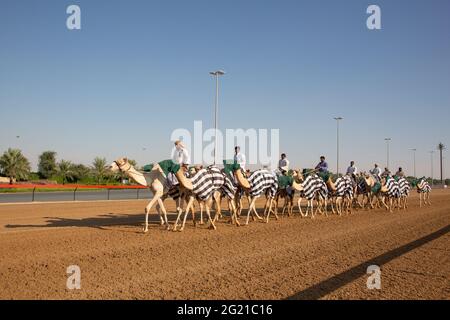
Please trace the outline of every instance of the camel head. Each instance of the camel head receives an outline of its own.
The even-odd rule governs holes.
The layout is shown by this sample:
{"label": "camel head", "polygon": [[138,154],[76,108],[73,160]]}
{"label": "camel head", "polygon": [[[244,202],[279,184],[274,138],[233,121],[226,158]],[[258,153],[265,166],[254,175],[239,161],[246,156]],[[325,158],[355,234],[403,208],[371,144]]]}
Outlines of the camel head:
{"label": "camel head", "polygon": [[297,169],[293,170],[292,176],[293,176],[295,181],[298,183],[300,183],[304,181],[304,177],[300,169]]}
{"label": "camel head", "polygon": [[203,165],[196,165],[194,166],[189,168],[188,171],[189,176],[192,177],[198,172],[202,169],[203,169]]}
{"label": "camel head", "polygon": [[304,181],[303,176],[300,171],[301,170],[292,170],[292,177],[293,179],[292,184],[292,188],[297,191],[302,191],[303,189],[302,185],[300,184]]}
{"label": "camel head", "polygon": [[365,174],[363,177],[366,185],[370,187],[373,187],[374,186],[375,182],[374,178],[370,175],[369,174]]}
{"label": "camel head", "polygon": [[108,167],[109,170],[113,172],[124,171],[128,170],[131,166],[129,163],[127,158],[119,158],[111,163]]}

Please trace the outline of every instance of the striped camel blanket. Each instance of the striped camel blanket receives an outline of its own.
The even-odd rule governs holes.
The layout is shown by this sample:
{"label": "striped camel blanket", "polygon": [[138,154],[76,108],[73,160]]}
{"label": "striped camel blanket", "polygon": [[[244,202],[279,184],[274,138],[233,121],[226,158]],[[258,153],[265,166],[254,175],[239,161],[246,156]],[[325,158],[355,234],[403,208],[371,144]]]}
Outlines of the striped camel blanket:
{"label": "striped camel blanket", "polygon": [[236,188],[229,177],[220,169],[216,166],[212,165],[202,169],[195,173],[190,179],[193,185],[193,193],[201,200],[206,200],[212,195],[214,191],[219,190],[229,198],[234,199]]}
{"label": "striped camel blanket", "polygon": [[278,181],[276,176],[272,173],[265,169],[261,169],[253,172],[248,179],[251,187],[249,193],[251,197],[259,197],[263,192],[268,191],[268,196],[273,199],[278,189]]}

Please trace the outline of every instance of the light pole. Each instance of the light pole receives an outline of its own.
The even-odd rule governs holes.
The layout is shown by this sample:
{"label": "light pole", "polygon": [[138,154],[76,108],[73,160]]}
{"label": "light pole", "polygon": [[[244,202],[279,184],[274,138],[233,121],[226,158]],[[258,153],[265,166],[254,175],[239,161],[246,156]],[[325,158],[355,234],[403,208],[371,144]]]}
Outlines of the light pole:
{"label": "light pole", "polygon": [[225,74],[226,73],[222,70],[216,70],[218,71],[213,71],[209,73],[214,76],[215,76],[216,82],[216,92],[215,105],[214,120],[215,132],[214,151],[214,164],[216,164],[216,152],[217,146],[218,116],[218,109],[219,105],[218,101],[219,97],[219,76],[221,76]]}
{"label": "light pole", "polygon": [[431,185],[435,184],[434,183],[434,174],[433,170],[434,172],[433,163],[433,157],[434,151],[429,151],[430,155],[431,167]]}
{"label": "light pole", "polygon": [[384,140],[386,141],[387,153],[387,162],[386,166],[389,170],[389,150],[390,152],[389,148],[389,144],[391,140],[391,138],[385,138]]}
{"label": "light pole", "polygon": [[413,157],[414,173],[414,178],[416,178],[416,150],[418,149],[414,148],[410,148],[411,151],[413,151]]}
{"label": "light pole", "polygon": [[337,171],[336,169],[338,177],[339,175],[339,124],[340,120],[344,120],[343,119],[342,117],[334,117],[335,121],[336,119],[337,127]]}

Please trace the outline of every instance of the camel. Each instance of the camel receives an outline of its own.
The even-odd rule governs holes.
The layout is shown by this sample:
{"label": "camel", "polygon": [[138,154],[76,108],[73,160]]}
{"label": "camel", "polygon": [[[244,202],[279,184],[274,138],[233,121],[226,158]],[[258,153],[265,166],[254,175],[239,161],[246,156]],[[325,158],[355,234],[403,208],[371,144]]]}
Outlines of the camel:
{"label": "camel", "polygon": [[[384,177],[379,183],[374,176],[370,174],[363,175],[363,184],[365,191],[363,195],[362,207],[365,207],[364,200],[366,197],[367,201],[368,206],[369,205],[370,209],[374,209],[376,207],[380,208],[380,204],[384,206],[387,210],[389,208],[385,202],[385,195],[388,191],[385,184],[386,180]],[[376,202],[374,203],[374,198]]]}
{"label": "camel", "polygon": [[[299,191],[299,197],[297,203],[301,217],[307,217],[309,212],[311,213],[311,219],[315,218],[315,214],[319,213],[324,214],[328,216],[327,208],[328,190],[326,185],[324,181],[315,174],[316,170],[307,171],[308,175],[306,179],[300,170],[294,170],[295,191]],[[307,199],[307,206],[305,214],[301,207],[301,203],[303,199]],[[316,200],[318,205],[314,212],[314,200]]]}
{"label": "camel", "polygon": [[289,218],[293,214],[294,200],[295,191],[299,191],[300,186],[296,181],[297,175],[297,171],[292,170],[286,175],[282,175],[278,176],[278,184],[279,186],[274,198],[273,205],[274,203],[274,213],[276,218],[277,216],[278,205],[281,199],[284,199],[281,215],[283,216],[286,211]]}
{"label": "camel", "polygon": [[[244,191],[249,199],[249,206],[245,225],[249,224],[250,214],[255,215],[259,220],[263,220],[258,214],[256,210],[256,201],[261,195],[264,192],[266,196],[266,200],[263,214],[265,222],[268,223],[271,213],[274,213],[276,219],[278,220],[277,207],[277,200],[279,199],[274,200],[279,190],[278,187],[278,178],[268,171],[263,169],[255,171],[247,178],[242,172],[238,166],[236,166],[233,171],[239,185]],[[298,185],[292,177],[290,184],[294,190],[300,190]],[[258,181],[258,185],[253,186],[250,181]],[[264,180],[259,178],[265,176]],[[272,208],[274,203],[276,208]]]}
{"label": "camel", "polygon": [[[332,196],[331,201],[332,212],[335,213],[335,212],[340,216],[342,215],[343,211],[349,214],[353,213],[352,212],[353,200],[353,194],[354,188],[351,181],[350,177],[346,176],[339,177],[336,181],[333,181],[330,174],[326,182],[328,189]],[[334,200],[334,207],[333,204],[333,198]]]}
{"label": "camel", "polygon": [[427,205],[431,205],[430,197],[431,187],[427,181],[426,182],[425,178],[422,178],[418,184],[416,186],[417,191],[419,194],[419,205],[421,208],[423,204]]}
{"label": "camel", "polygon": [[[192,172],[192,176],[186,178],[194,188],[191,191],[187,193],[188,201],[183,221],[179,231],[183,231],[185,224],[188,211],[190,210],[195,200],[199,202],[201,208],[205,207],[210,227],[216,230],[215,222],[221,215],[221,201],[222,191],[228,190],[228,204],[230,211],[230,222],[240,226],[239,222],[236,216],[236,208],[234,203],[234,199],[229,197],[234,197],[236,191],[231,182],[217,167],[212,166],[205,169],[201,168]],[[217,175],[223,178],[222,184],[217,190],[217,186],[213,184],[211,180],[207,179],[208,175]],[[176,231],[181,218],[182,211],[179,211],[173,230]],[[211,218],[210,210],[214,202],[216,210],[216,213],[214,219]],[[205,190],[210,190],[205,194],[201,194]],[[194,184],[191,180],[195,182]]]}
{"label": "camel", "polygon": [[[153,197],[145,209],[145,220],[144,233],[148,232],[148,218],[150,211],[154,204],[158,204],[157,210],[161,209],[164,217],[163,221],[168,231],[170,228],[167,217],[167,213],[163,201],[169,190],[166,176],[161,166],[162,165],[170,165],[171,160],[167,160],[153,165],[151,171],[147,173],[143,173],[138,171],[129,163],[127,158],[120,158],[111,163],[109,170],[113,172],[121,171],[140,185],[149,187],[153,194]],[[192,184],[185,177],[185,169],[177,165],[172,162],[174,170],[176,170],[175,175],[182,186],[188,190],[192,190]],[[178,205],[177,210],[181,210]],[[181,202],[182,197],[180,197]]]}
{"label": "camel", "polygon": [[287,213],[288,217],[292,216],[293,212],[293,208],[294,204],[293,203],[294,195],[294,191],[290,192],[287,188],[283,188],[278,190],[275,196],[274,202],[275,210],[279,209],[278,208],[278,204],[281,199],[284,199],[284,203],[282,209],[281,215],[284,216],[284,214],[287,210]]}
{"label": "camel", "polygon": [[[245,225],[248,225],[249,222],[250,214],[255,214],[259,221],[264,219],[257,213],[256,208],[256,201],[259,196],[251,196],[251,185],[247,178],[243,173],[239,165],[235,165],[233,169],[234,176],[239,185],[247,196],[249,200],[249,207],[247,213],[247,217]],[[272,198],[266,200],[265,211],[269,208],[271,208],[271,204]]]}

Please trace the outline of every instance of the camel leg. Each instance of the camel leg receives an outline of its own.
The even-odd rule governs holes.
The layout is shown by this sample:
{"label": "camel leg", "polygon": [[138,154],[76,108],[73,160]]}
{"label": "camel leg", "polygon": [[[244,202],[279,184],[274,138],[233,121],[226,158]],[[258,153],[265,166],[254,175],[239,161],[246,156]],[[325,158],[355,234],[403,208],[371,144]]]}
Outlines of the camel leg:
{"label": "camel leg", "polygon": [[238,198],[236,200],[237,207],[237,211],[236,213],[238,217],[240,217],[242,210],[242,197],[238,196]]}
{"label": "camel leg", "polygon": [[170,230],[170,227],[167,216],[167,212],[164,206],[163,201],[160,197],[158,200],[158,204],[160,207],[163,213],[164,217],[164,224],[166,225],[166,229],[169,230]]}
{"label": "camel leg", "polygon": [[300,197],[297,202],[299,210],[301,216],[303,217],[307,216],[303,213],[301,206],[302,197]]}
{"label": "camel leg", "polygon": [[215,215],[213,220],[214,220],[215,223],[219,218],[222,218],[221,205],[221,199],[220,194],[214,193],[213,196],[213,200],[215,207]]}
{"label": "camel leg", "polygon": [[293,211],[294,207],[294,192],[293,192],[290,199],[290,207],[291,215],[295,214],[294,213]]}
{"label": "camel leg", "polygon": [[193,222],[194,227],[196,227],[196,223],[195,212],[195,208],[194,201],[191,207],[191,214]]}
{"label": "camel leg", "polygon": [[148,216],[151,209],[154,204],[160,199],[163,194],[163,191],[162,186],[161,184],[161,189],[158,188],[159,186],[156,187],[159,189],[155,189],[153,190],[154,196],[148,205],[146,206],[145,211],[146,216],[145,217],[145,222],[144,233],[148,232]]}
{"label": "camel leg", "polygon": [[269,211],[268,204],[268,199],[266,196],[266,200],[264,206],[263,216],[265,217],[267,213],[268,209]]}
{"label": "camel leg", "polygon": [[180,229],[180,231],[183,231],[184,229],[187,218],[187,216],[190,210],[191,206],[193,206],[193,205],[195,198],[192,196],[191,196],[188,203],[187,208],[186,208],[183,220],[182,225]]}
{"label": "camel leg", "polygon": [[256,197],[255,199],[254,197],[250,203],[248,210],[247,217],[245,225],[248,225],[250,216],[251,211],[252,212],[254,205],[256,201]]}
{"label": "camel leg", "polygon": [[[268,204],[269,209],[266,216],[266,223],[268,223],[269,222],[270,214],[272,211],[273,198],[269,198],[266,202],[269,202],[269,206]],[[277,207],[276,206],[273,212],[276,218],[276,220],[278,220],[277,209]]]}
{"label": "camel leg", "polygon": [[278,213],[278,203],[275,203],[274,209],[272,211],[273,203],[274,205],[274,200],[275,199],[271,198],[267,201],[269,201],[269,206],[270,210],[269,211],[269,216],[271,211],[272,212],[273,212],[276,219],[277,220],[279,220]]}
{"label": "camel leg", "polygon": [[[186,207],[183,221],[185,221],[188,213],[190,210],[193,204],[194,200],[195,200],[193,196],[189,196],[189,200]],[[178,213],[176,221],[173,228],[173,231],[177,231],[178,224],[181,222],[181,216],[183,212],[182,210]],[[181,229],[179,230],[182,231],[183,231],[184,224],[183,224]]]}
{"label": "camel leg", "polygon": [[336,203],[337,211],[340,217],[341,215],[342,217],[342,197],[338,197],[336,200]]}
{"label": "camel leg", "polygon": [[211,227],[215,230],[217,229],[212,218],[211,217],[210,210],[212,203],[212,201],[211,196],[205,203],[206,215],[207,213],[208,220],[210,224],[210,228]]}
{"label": "camel leg", "polygon": [[200,223],[198,224],[202,225],[204,224],[203,213],[203,211],[204,207],[202,202],[199,202],[200,212]]}
{"label": "camel leg", "polygon": [[333,197],[330,199],[330,203],[332,214],[336,214],[335,208],[334,205],[335,201],[335,197]]}
{"label": "camel leg", "polygon": [[164,221],[163,217],[161,213],[160,205],[159,204],[159,200],[156,204],[156,207],[155,207],[158,214],[160,220],[160,224],[161,226],[164,225],[165,222]]}
{"label": "camel leg", "polygon": [[[382,197],[378,199],[379,204],[381,201],[381,205],[383,205],[383,207],[387,210],[389,210],[388,204],[386,204],[385,197]],[[381,207],[380,205],[379,207]]]}
{"label": "camel leg", "polygon": [[240,226],[240,223],[237,214],[237,210],[235,204],[233,200],[229,199],[230,212],[232,221],[236,226]]}
{"label": "camel leg", "polygon": [[[351,204],[349,208],[349,213],[352,214],[353,214],[353,207]],[[350,199],[352,199],[351,197]],[[355,209],[356,211],[356,208]]]}
{"label": "camel leg", "polygon": [[256,216],[258,220],[263,220],[263,216],[262,218],[258,213],[256,209],[256,203],[257,197],[253,198],[249,204],[250,207],[250,204],[253,204],[252,209],[252,211]]}

